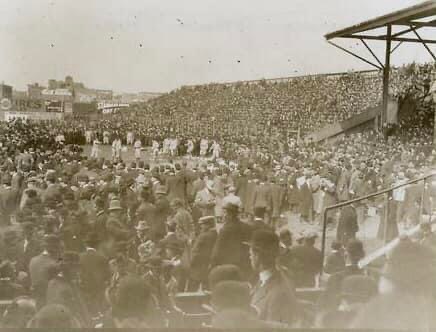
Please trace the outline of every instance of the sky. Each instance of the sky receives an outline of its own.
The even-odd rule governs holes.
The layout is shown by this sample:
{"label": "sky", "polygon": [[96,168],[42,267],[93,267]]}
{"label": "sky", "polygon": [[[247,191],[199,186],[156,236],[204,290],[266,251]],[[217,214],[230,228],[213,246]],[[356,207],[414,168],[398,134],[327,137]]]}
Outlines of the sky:
{"label": "sky", "polygon": [[[88,87],[114,90],[118,92],[166,92],[184,85],[297,76],[309,74],[371,69],[371,67],[328,44],[323,37],[326,33],[396,10],[422,2],[413,0],[163,0],[0,0],[0,80],[19,90],[25,90],[28,83],[38,82],[46,85],[49,78],[64,79],[66,75],[72,75],[75,81],[82,82]],[[396,65],[413,62],[426,62],[432,60],[421,45],[405,46],[394,54],[392,62]],[[368,55],[365,48],[349,41],[338,41],[342,45],[350,47],[360,54]],[[383,55],[383,43],[373,42],[378,54]]]}

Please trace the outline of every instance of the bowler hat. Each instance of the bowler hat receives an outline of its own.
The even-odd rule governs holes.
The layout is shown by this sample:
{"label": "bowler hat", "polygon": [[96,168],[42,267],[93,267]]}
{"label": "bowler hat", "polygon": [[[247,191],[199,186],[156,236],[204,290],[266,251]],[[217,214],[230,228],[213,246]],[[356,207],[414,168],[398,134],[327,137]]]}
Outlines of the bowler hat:
{"label": "bowler hat", "polygon": [[47,173],[46,177],[46,181],[55,182],[56,182],[56,174],[54,172],[51,172]]}
{"label": "bowler hat", "polygon": [[250,242],[243,242],[248,245],[253,249],[264,253],[268,253],[272,255],[277,255],[279,251],[279,238],[275,232],[269,230],[259,229],[254,232]]}
{"label": "bowler hat", "polygon": [[27,183],[33,183],[37,182],[37,178],[33,176],[31,178],[30,176],[27,180]]}
{"label": "bowler hat", "polygon": [[209,286],[210,286],[212,290],[217,284],[223,281],[233,280],[234,281],[242,281],[242,273],[239,267],[235,265],[229,264],[225,264],[223,265],[219,265],[213,268],[212,269],[209,274],[208,278],[209,282]]}
{"label": "bowler hat", "polygon": [[166,188],[163,186],[159,186],[156,190],[155,194],[158,195],[158,194],[165,195],[167,194]]}
{"label": "bowler hat", "polygon": [[233,309],[231,308],[239,309],[248,310],[250,306],[250,288],[248,283],[239,281],[222,281],[216,284],[212,292],[211,303],[216,307],[220,309]]}
{"label": "bowler hat", "polygon": [[123,319],[131,317],[143,317],[144,313],[150,305],[151,295],[150,288],[145,280],[139,277],[131,275],[129,275],[122,278],[119,282],[115,297],[113,303],[113,316],[119,319]]}
{"label": "bowler hat", "polygon": [[111,211],[118,210],[122,210],[122,208],[119,200],[111,200],[109,206],[108,210]]}

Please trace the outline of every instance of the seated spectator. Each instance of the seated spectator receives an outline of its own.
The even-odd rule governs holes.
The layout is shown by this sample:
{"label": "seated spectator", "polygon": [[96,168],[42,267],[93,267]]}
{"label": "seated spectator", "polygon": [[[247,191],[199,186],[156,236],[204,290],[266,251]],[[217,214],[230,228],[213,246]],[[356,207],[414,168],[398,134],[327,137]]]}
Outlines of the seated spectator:
{"label": "seated spectator", "polygon": [[328,278],[324,293],[319,299],[322,310],[331,310],[338,307],[340,300],[340,293],[342,288],[342,284],[344,279],[349,276],[358,275],[363,275],[365,271],[361,269],[358,264],[361,259],[365,256],[365,254],[362,242],[358,240],[353,240],[348,243],[346,248],[345,259],[345,267],[344,269],[333,274]]}
{"label": "seated spectator", "polygon": [[342,282],[341,291],[339,297],[339,306],[326,313],[321,315],[319,323],[319,327],[326,328],[333,328],[340,329],[347,328],[366,303],[370,301],[373,297],[377,295],[377,284],[371,277],[360,275],[352,275],[345,278]]}
{"label": "seated spectator", "polygon": [[69,309],[62,305],[56,304],[51,304],[43,307],[37,312],[35,316],[31,319],[27,325],[27,327],[32,328],[38,328],[42,329],[51,328],[81,328],[79,321],[73,316]]}
{"label": "seated spectator", "polygon": [[9,304],[3,313],[3,317],[1,321],[1,328],[25,328],[30,320],[36,313],[36,304],[34,300],[26,296],[21,296],[14,299],[11,304]]}
{"label": "seated spectator", "polygon": [[143,279],[133,276],[127,276],[121,280],[112,304],[112,315],[115,327],[118,328],[146,328],[163,326],[163,320],[151,295],[150,289]]}
{"label": "seated spectator", "polygon": [[403,237],[390,253],[380,276],[378,287],[380,294],[367,303],[357,315],[349,327],[354,328],[424,330],[436,326],[434,313],[436,309],[434,296],[435,292],[434,280],[436,280],[435,265],[434,267],[435,256],[429,249],[416,242],[412,242],[408,237]]}
{"label": "seated spectator", "polygon": [[250,288],[247,283],[236,281],[221,281],[213,289],[211,297],[211,303],[213,310],[212,327],[221,329],[248,328],[263,328],[284,327],[287,325],[262,321],[257,318],[257,312],[250,304]]}
{"label": "seated spectator", "polygon": [[342,244],[336,241],[333,241],[331,245],[331,249],[332,249],[331,253],[326,257],[326,261],[324,269],[324,272],[330,274],[334,274],[338,272],[343,271],[345,268],[345,261]]}
{"label": "seated spectator", "polygon": [[315,247],[316,239],[318,235],[314,232],[310,232],[305,234],[304,239],[302,244],[297,246],[292,249],[292,253],[294,258],[295,264],[296,265],[295,270],[296,271],[295,278],[296,287],[314,287],[316,284],[316,278],[320,273],[322,269],[322,258],[321,251]]}

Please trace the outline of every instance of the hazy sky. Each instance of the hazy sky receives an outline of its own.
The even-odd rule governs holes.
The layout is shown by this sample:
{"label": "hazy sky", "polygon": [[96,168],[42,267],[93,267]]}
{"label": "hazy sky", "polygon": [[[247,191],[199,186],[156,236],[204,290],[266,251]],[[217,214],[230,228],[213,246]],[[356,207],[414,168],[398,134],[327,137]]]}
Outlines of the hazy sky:
{"label": "hazy sky", "polygon": [[[323,37],[325,33],[395,10],[421,2],[413,0],[189,0],[0,0],[0,80],[12,85],[17,89],[24,90],[28,82],[38,82],[46,84],[49,78],[62,79],[69,74],[89,87],[112,89],[125,92],[146,91],[163,92],[188,84],[283,77],[314,73],[369,69],[367,65],[327,44]],[[405,47],[394,54],[394,65],[416,61],[431,61],[423,46]],[[355,46],[360,53],[367,54],[363,46]],[[344,41],[341,45],[353,45]],[[383,54],[383,48],[379,48],[379,54]]]}

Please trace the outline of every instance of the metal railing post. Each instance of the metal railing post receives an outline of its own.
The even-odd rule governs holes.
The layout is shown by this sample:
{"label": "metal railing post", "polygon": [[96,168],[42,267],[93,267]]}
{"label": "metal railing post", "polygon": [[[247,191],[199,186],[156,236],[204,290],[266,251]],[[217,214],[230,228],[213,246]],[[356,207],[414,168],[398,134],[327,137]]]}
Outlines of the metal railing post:
{"label": "metal railing post", "polygon": [[326,249],[325,247],[326,245],[326,240],[327,222],[327,217],[328,211],[331,209],[328,207],[324,209],[323,218],[322,240],[322,245],[321,249],[322,255],[322,267],[320,275],[322,275],[324,267],[324,261]]}
{"label": "metal railing post", "polygon": [[[422,207],[423,209],[423,199],[425,196],[425,184],[427,179],[436,176],[436,173],[432,173],[424,176],[420,178],[409,181],[405,183],[364,196],[344,202],[329,206],[325,208],[323,215],[322,243],[322,249],[321,247],[322,257],[322,266],[324,266],[325,255],[326,251],[326,243],[327,221],[327,215],[328,211],[339,208],[358,202],[382,195],[385,195],[384,203],[385,205],[384,213],[382,217],[384,222],[383,229],[384,233],[383,236],[383,240],[386,245],[387,241],[388,226],[389,216],[389,199],[392,195],[393,191],[397,189],[424,181],[424,188],[422,196]],[[430,214],[430,223],[432,219],[433,200],[430,196],[430,198],[431,209]],[[420,215],[422,215],[422,210],[421,211]],[[391,243],[392,241],[388,242]],[[370,258],[372,260],[374,259]]]}
{"label": "metal railing post", "polygon": [[[419,211],[419,223],[423,222],[422,221],[422,217],[424,206],[424,200],[426,188],[426,179],[424,179],[423,182],[423,188],[422,188],[420,204]],[[431,215],[431,212],[430,213]]]}
{"label": "metal railing post", "polygon": [[387,242],[388,223],[389,219],[389,200],[390,192],[386,192],[388,193],[385,193],[384,202],[385,208],[384,206],[383,223],[383,243],[386,244]]}

